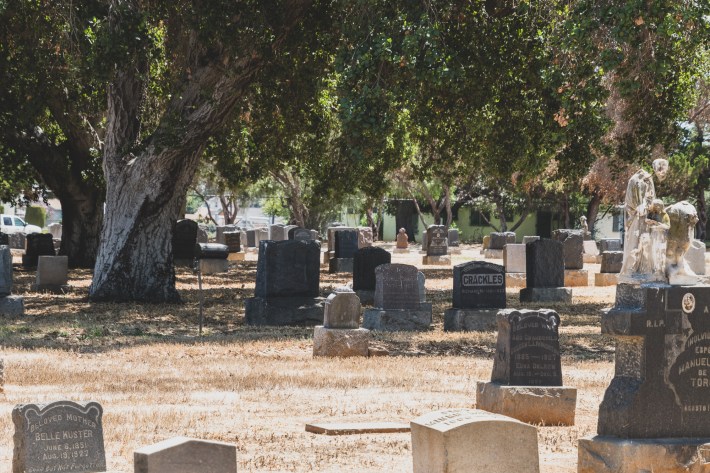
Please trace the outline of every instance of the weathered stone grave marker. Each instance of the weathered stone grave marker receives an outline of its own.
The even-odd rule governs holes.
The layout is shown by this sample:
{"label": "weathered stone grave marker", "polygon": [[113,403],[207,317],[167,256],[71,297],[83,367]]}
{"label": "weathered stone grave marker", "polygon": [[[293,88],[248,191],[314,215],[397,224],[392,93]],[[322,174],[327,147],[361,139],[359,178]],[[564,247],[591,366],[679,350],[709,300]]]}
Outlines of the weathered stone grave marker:
{"label": "weathered stone grave marker", "polygon": [[444,320],[444,330],[449,331],[478,330],[486,330],[496,327],[496,315],[498,310],[506,306],[506,289],[505,273],[502,266],[486,262],[473,261],[453,267],[453,307],[445,311]]}
{"label": "weathered stone grave marker", "polygon": [[[413,473],[465,473],[474,472],[497,473],[539,473],[539,461],[537,431],[535,427],[505,416],[476,409],[447,409],[426,414],[412,421],[411,426],[413,465]],[[511,442],[514,442],[514,451],[511,450]]]}
{"label": "weathered stone grave marker", "polygon": [[432,304],[425,302],[425,295],[423,291],[423,274],[419,272],[415,266],[400,264],[382,264],[375,269],[376,277],[376,287],[373,308],[365,311],[363,327],[373,330],[391,331],[406,330],[428,330],[431,324],[432,316]]}
{"label": "weathered stone grave marker", "polygon": [[491,382],[477,382],[477,407],[484,410],[498,413],[527,422],[551,425],[574,425],[576,402],[576,389],[562,386],[562,378],[558,328],[560,319],[557,313],[549,309],[529,310],[500,310],[497,316],[498,326],[498,335]]}
{"label": "weathered stone grave marker", "polygon": [[323,325],[314,328],[313,356],[347,357],[356,356],[368,356],[369,344],[371,337],[370,331],[364,328],[359,328],[361,304],[357,294],[347,287],[340,287],[325,300]]}
{"label": "weathered stone grave marker", "polygon": [[15,406],[12,412],[12,418],[15,426],[13,462],[13,473],[44,472],[106,472],[106,463],[103,438],[102,415],[103,411],[101,405],[95,402],[79,403],[68,401],[58,401],[46,405],[24,404]]}

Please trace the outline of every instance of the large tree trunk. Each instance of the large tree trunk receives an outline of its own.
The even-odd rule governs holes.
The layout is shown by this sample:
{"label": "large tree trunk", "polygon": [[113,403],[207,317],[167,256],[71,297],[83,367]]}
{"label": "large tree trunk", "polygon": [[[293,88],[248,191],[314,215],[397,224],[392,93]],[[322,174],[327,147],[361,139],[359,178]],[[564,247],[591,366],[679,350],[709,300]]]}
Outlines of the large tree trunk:
{"label": "large tree trunk", "polygon": [[172,251],[172,234],[186,197],[185,191],[192,181],[202,150],[198,149],[184,156],[179,150],[167,150],[158,155],[148,153],[135,159],[128,167],[116,172],[107,167],[107,202],[100,248],[90,292],[91,300],[103,300],[180,301],[176,287]]}

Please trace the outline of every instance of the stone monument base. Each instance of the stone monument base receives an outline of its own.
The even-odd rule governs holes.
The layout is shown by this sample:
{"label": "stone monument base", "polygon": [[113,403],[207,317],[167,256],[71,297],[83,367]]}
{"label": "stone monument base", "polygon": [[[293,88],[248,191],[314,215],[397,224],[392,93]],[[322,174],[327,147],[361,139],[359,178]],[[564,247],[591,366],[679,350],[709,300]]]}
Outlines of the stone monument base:
{"label": "stone monument base", "polygon": [[527,288],[527,287],[520,290],[520,302],[571,302],[572,298],[572,290],[564,287],[542,288]]}
{"label": "stone monument base", "polygon": [[313,347],[313,356],[338,357],[368,356],[369,350],[369,343],[372,338],[372,333],[368,330],[363,328],[353,329],[341,329],[327,328],[323,326],[316,326],[314,330]]}
{"label": "stone monument base", "polygon": [[319,297],[314,298],[304,297],[279,297],[267,298],[253,297],[245,300],[245,317],[247,325],[296,326],[315,326],[323,323],[324,309],[324,299]]}
{"label": "stone monument base", "polygon": [[356,294],[357,294],[360,300],[361,304],[366,305],[372,305],[374,302],[374,295],[375,291],[373,290],[367,290],[357,289],[359,290],[355,290]]}
{"label": "stone monument base", "polygon": [[564,270],[564,283],[565,287],[585,287],[589,285],[588,271],[583,269],[579,269],[575,270]]}
{"label": "stone monument base", "polygon": [[209,275],[228,272],[229,264],[227,259],[199,259],[200,271],[202,275]]}
{"label": "stone monument base", "polygon": [[432,322],[432,303],[421,303],[419,309],[387,309],[375,308],[365,310],[362,327],[370,330],[387,331],[424,331],[429,330]]}
{"label": "stone monument base", "polygon": [[497,413],[529,423],[551,425],[574,425],[577,393],[577,388],[561,386],[512,386],[489,382],[477,382],[476,407],[485,411]]}
{"label": "stone monument base", "polygon": [[410,252],[409,248],[394,248],[392,251],[393,253],[398,254],[407,254]]}
{"label": "stone monument base", "polygon": [[8,295],[10,296],[0,297],[0,316],[19,316],[24,315],[24,300],[23,296],[18,296]]}
{"label": "stone monument base", "polygon": [[354,264],[354,258],[331,258],[329,262],[329,273],[352,273]]}
{"label": "stone monument base", "polygon": [[595,273],[595,286],[612,286],[617,285],[618,281],[618,273]]}
{"label": "stone monument base", "polygon": [[422,259],[422,265],[451,265],[451,259],[449,255],[442,255],[440,256],[424,256]]}
{"label": "stone monument base", "polygon": [[482,255],[483,253],[484,258],[489,259],[503,259],[503,250],[501,249],[484,249]]}
{"label": "stone monument base", "polygon": [[37,284],[32,284],[30,288],[32,292],[48,293],[55,294],[66,294],[73,291],[73,287],[70,285],[46,284],[39,285]]}
{"label": "stone monument base", "polygon": [[230,261],[244,261],[245,259],[245,253],[243,252],[236,252],[232,253],[229,253],[227,260]]}
{"label": "stone monument base", "polygon": [[601,264],[601,255],[595,255],[583,253],[583,261],[584,263],[597,264]]}
{"label": "stone monument base", "polygon": [[496,316],[499,309],[464,309],[450,308],[445,311],[444,318],[444,331],[477,331],[494,330],[497,326]]}
{"label": "stone monument base", "polygon": [[579,439],[578,444],[578,473],[636,473],[640,472],[687,473],[704,473],[708,471],[708,462],[710,458],[710,438],[627,439],[612,437],[596,436]]}
{"label": "stone monument base", "polygon": [[506,273],[506,287],[518,287],[522,288],[526,287],[526,273]]}

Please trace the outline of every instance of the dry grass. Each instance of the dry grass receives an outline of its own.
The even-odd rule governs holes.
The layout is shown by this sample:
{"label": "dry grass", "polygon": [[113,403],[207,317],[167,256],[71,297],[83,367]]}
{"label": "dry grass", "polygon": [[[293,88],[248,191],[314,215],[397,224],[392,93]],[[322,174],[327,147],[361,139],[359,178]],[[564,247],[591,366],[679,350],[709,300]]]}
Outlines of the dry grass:
{"label": "dry grass", "polygon": [[[185,303],[172,305],[88,303],[85,298],[91,275],[85,271],[73,271],[70,278],[76,292],[61,296],[26,293],[35,273],[16,271],[16,292],[26,296],[27,315],[0,321],[6,377],[1,429],[0,472],[10,472],[13,429],[9,414],[14,404],[47,402],[63,398],[99,401],[104,408],[104,431],[109,471],[132,472],[132,451],[139,447],[178,435],[215,439],[237,444],[239,472],[293,471],[298,472],[411,472],[410,434],[373,434],[338,437],[320,436],[304,432],[304,424],[313,421],[408,421],[426,412],[449,407],[475,407],[475,382],[489,379],[495,340],[494,332],[443,333],[443,312],[451,303],[450,267],[426,268],[428,299],[434,303],[434,330],[424,333],[376,334],[376,344],[389,350],[391,357],[363,359],[313,359],[310,328],[260,328],[244,326],[243,298],[253,295],[256,262],[248,260],[233,267],[227,275],[204,277],[206,329],[203,339],[196,338],[199,295],[195,276],[183,269],[178,272],[178,285]],[[611,340],[599,334],[599,309],[612,303],[613,291],[575,290],[575,305],[554,305],[562,319],[561,338],[565,384],[579,388],[576,427],[540,427],[539,434],[542,472],[576,472],[576,440],[596,431],[597,408],[613,372]],[[342,275],[321,274],[322,295],[349,280]],[[475,248],[453,257],[455,265],[478,256]],[[421,263],[421,255],[394,256],[394,262]],[[512,289],[507,300],[510,307],[521,307]]]}

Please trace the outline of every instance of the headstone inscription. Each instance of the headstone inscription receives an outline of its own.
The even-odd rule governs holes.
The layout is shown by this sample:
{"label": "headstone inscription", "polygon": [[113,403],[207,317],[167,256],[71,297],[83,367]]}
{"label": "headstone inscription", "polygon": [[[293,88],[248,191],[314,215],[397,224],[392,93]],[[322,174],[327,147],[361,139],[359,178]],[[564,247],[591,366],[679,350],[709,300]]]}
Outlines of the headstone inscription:
{"label": "headstone inscription", "polygon": [[486,262],[474,261],[454,266],[453,283],[453,307],[445,311],[444,320],[444,331],[485,330],[496,327],[496,314],[500,308],[506,308],[506,285],[505,272],[502,266]]}
{"label": "headstone inscription", "polygon": [[54,256],[56,255],[53,242],[52,235],[48,233],[34,233],[26,236],[26,249],[25,253],[22,257],[22,265],[26,268],[33,268],[37,266],[39,256]]}
{"label": "headstone inscription", "polygon": [[24,404],[15,406],[12,412],[12,417],[15,428],[13,462],[13,472],[106,472],[106,465],[103,436],[102,417],[103,411],[101,405],[95,402],[79,403],[68,401],[59,401],[44,405]]}
{"label": "headstone inscription", "polygon": [[[607,389],[599,411],[598,434],[626,438],[671,438],[710,437],[710,329],[710,286],[675,286],[643,285],[637,289],[631,289],[620,283],[617,287],[617,305],[602,316],[602,333],[616,337],[615,377]],[[641,308],[634,307],[630,297],[619,294],[619,290],[636,292],[635,300],[640,301]]]}
{"label": "headstone inscription", "polygon": [[497,316],[498,324],[498,337],[491,381],[509,385],[530,386],[562,386],[561,366],[558,329],[560,321],[559,316],[555,311],[543,309],[533,311],[509,309],[500,311]]}
{"label": "headstone inscription", "polygon": [[316,325],[323,322],[323,300],[319,296],[319,266],[320,242],[312,240],[305,241],[291,240],[277,241],[265,240],[260,243],[256,280],[255,297],[245,300],[246,320],[249,325]]}
{"label": "headstone inscription", "polygon": [[194,258],[194,251],[198,233],[198,225],[195,221],[187,219],[177,220],[174,228],[172,242],[174,260],[183,261],[190,266]]}
{"label": "headstone inscription", "polygon": [[[426,414],[412,421],[411,426],[413,465],[413,473],[461,473],[474,472],[497,473],[539,473],[539,461],[537,431],[535,427],[505,416],[476,409],[447,409]],[[515,453],[511,454],[511,438],[515,443]],[[476,445],[485,446],[485,448],[471,448]]]}

